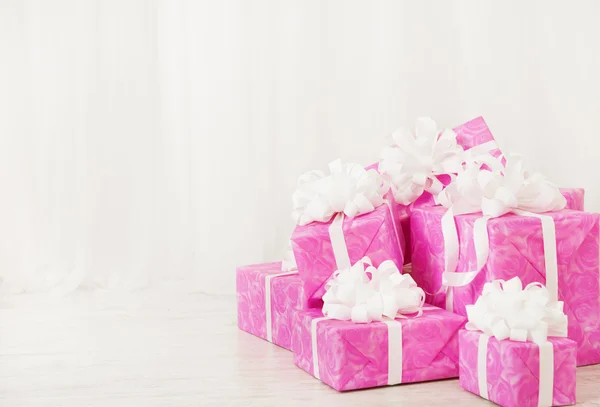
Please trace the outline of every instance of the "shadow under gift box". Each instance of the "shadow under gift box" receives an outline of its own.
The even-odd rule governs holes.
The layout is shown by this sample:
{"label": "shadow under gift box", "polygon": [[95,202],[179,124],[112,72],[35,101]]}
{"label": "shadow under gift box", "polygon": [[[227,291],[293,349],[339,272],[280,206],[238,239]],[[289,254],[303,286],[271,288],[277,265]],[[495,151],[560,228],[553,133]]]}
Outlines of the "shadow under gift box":
{"label": "shadow under gift box", "polygon": [[[398,378],[402,384],[458,377],[458,332],[465,322],[465,318],[434,307],[428,307],[421,316],[365,324],[329,319],[318,319],[324,317],[318,309],[298,311],[293,332],[292,348],[296,365],[338,391],[344,391],[398,384]],[[398,351],[401,356],[399,364],[393,366],[390,373],[389,359],[398,360]],[[318,374],[315,374],[314,365],[315,356],[318,363]],[[318,321],[315,325],[315,338],[313,338],[313,321]],[[314,345],[317,350],[317,355],[313,355]]]}
{"label": "shadow under gift box", "polygon": [[[578,366],[600,363],[600,322],[599,223],[600,215],[572,210],[563,210],[543,214],[551,217],[555,223],[558,272],[558,299],[564,302],[564,311],[568,318],[568,337],[578,343],[577,362]],[[454,297],[453,304],[454,312],[466,316],[466,305],[473,304],[481,294],[485,283],[498,279],[508,280],[518,276],[525,285],[537,281],[547,286],[541,221],[537,218],[508,214],[501,217],[489,220],[487,226],[489,237],[489,256],[486,264],[472,282],[465,286],[452,288]],[[442,207],[415,210],[411,218],[412,246],[412,276],[418,285],[428,293],[438,293],[442,286],[442,275],[444,271],[444,241],[442,233],[441,220],[446,210]],[[458,272],[476,270],[476,259],[473,232],[474,221],[482,214],[469,214],[454,217],[459,239],[459,252]],[[442,292],[436,295],[427,295],[427,302],[445,308],[446,294]]]}
{"label": "shadow under gift box", "polygon": [[[239,267],[236,271],[236,282],[238,317],[238,327],[242,330],[264,339],[268,339],[268,324],[271,324],[272,343],[287,349],[291,349],[291,336],[293,313],[301,304],[301,293],[302,287],[298,274],[281,275],[281,261],[272,263],[260,264]],[[267,298],[267,284],[270,292],[270,322],[267,316],[268,307]],[[317,303],[313,306],[321,306],[321,303]]]}
{"label": "shadow under gift box", "polygon": [[[499,341],[490,336],[486,350],[486,381],[487,399],[505,407],[537,407],[540,394],[540,350],[537,344],[530,342],[520,342],[508,340]],[[576,404],[576,360],[577,346],[575,342],[566,338],[557,338],[549,337],[548,341],[552,343],[553,349],[553,362],[552,406],[561,406]],[[479,339],[483,333],[479,331],[460,330],[459,334],[460,374],[459,383],[463,389],[480,396],[478,370],[478,349]]]}

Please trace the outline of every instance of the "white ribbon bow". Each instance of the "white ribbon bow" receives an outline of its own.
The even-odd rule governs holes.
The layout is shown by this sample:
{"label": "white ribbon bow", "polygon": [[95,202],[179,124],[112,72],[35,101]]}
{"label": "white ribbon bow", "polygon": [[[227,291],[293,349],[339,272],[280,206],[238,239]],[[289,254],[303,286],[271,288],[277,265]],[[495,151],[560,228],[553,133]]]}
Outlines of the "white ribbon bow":
{"label": "white ribbon bow", "polygon": [[403,314],[422,313],[425,297],[425,293],[415,282],[410,275],[402,275],[392,260],[383,261],[378,268],[373,267],[369,258],[366,257],[356,263],[352,267],[336,271],[326,286],[326,292],[323,298],[323,314],[329,318],[343,320],[351,320],[356,323],[368,323],[374,321],[381,321],[385,317],[392,319]]}
{"label": "white ribbon bow", "polygon": [[371,212],[377,207],[384,203],[383,196],[389,188],[375,169],[365,170],[360,164],[344,163],[339,159],[329,164],[330,175],[326,176],[322,171],[311,171],[304,174],[298,180],[297,188],[292,197],[293,203],[293,217],[297,224],[305,225],[314,221],[328,222],[334,214],[343,213],[348,217],[352,217]]}
{"label": "white ribbon bow", "polygon": [[468,163],[465,170],[458,175],[438,196],[438,202],[448,208],[453,207],[455,214],[482,212],[484,216],[497,217],[510,212],[515,209],[538,213],[563,209],[566,205],[566,199],[560,192],[560,190],[539,173],[530,174],[525,167],[524,160],[521,156],[513,155],[507,159],[505,168],[500,171],[481,170],[479,163]]}
{"label": "white ribbon bow", "polygon": [[508,281],[498,280],[484,284],[483,292],[474,305],[466,306],[468,321],[466,328],[470,330],[479,330],[490,336],[494,336],[498,340],[509,339],[522,342],[531,341],[541,345],[546,342],[548,336],[566,337],[568,324],[567,317],[563,311],[563,301],[551,301],[547,288],[538,282],[527,285],[523,290],[522,282],[517,276]]}
{"label": "white ribbon bow", "polygon": [[464,158],[464,151],[462,146],[458,145],[454,131],[447,129],[440,133],[434,120],[430,118],[419,118],[416,122],[416,130],[414,134],[409,130],[404,128],[396,130],[392,136],[394,142],[392,146],[385,147],[381,153],[381,160],[378,168],[385,180],[390,182],[393,194],[397,203],[407,205],[413,202],[426,191],[436,195],[442,190],[443,184],[437,179],[437,175],[458,173],[461,169]]}

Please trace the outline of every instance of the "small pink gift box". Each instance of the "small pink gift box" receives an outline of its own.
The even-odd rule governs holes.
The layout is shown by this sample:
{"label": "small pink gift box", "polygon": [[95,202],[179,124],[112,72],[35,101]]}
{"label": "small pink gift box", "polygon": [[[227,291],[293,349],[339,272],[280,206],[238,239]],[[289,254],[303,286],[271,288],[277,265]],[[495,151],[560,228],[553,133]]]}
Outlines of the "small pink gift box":
{"label": "small pink gift box", "polygon": [[[600,363],[600,307],[598,299],[600,291],[599,254],[600,215],[571,210],[544,213],[551,218],[555,226],[557,273],[558,300],[564,301],[564,310],[569,322],[568,337],[578,343],[577,362],[579,366]],[[552,281],[546,279],[545,255],[541,223],[538,218],[508,214],[488,221],[487,228],[490,249],[487,263],[471,283],[465,286],[453,288],[453,311],[466,317],[466,305],[473,304],[481,294],[485,283],[496,279],[509,280],[514,277],[520,277],[524,285],[538,281],[550,288]],[[444,244],[441,221],[446,209],[442,207],[415,210],[411,219],[412,245],[412,277],[425,292],[438,295],[427,295],[427,302],[437,306],[446,307],[446,293],[442,290],[442,275],[444,271]],[[476,258],[473,237],[474,223],[481,213],[455,216],[460,248],[457,272],[476,270]]]}
{"label": "small pink gift box", "polygon": [[[399,220],[398,205],[389,205],[385,204],[376,208],[372,212],[352,218],[344,217],[342,229],[351,264],[355,263],[367,255],[376,267],[385,260],[392,260],[401,271],[403,263],[403,236]],[[303,284],[302,302],[307,307],[314,307],[323,296],[325,292],[325,284],[334,272],[338,269],[331,242],[329,230],[334,218],[328,222],[313,222],[304,226],[297,226],[291,237],[292,247],[300,278]]]}
{"label": "small pink gift box", "polygon": [[[542,396],[542,405],[553,406],[571,405],[576,403],[576,362],[577,344],[570,339],[549,337],[548,342],[552,345],[543,351],[547,353],[544,362],[549,365],[547,370],[540,372],[540,346],[544,347],[549,344],[538,345],[531,342],[520,342],[509,340],[498,341],[495,337],[487,337],[482,332],[462,330],[459,333],[459,352],[460,356],[459,381],[462,388],[505,407],[538,407]],[[485,372],[478,370],[485,367]]]}
{"label": "small pink gift box", "polygon": [[338,391],[352,390],[396,384],[426,381],[456,377],[458,373],[458,331],[464,324],[465,318],[434,307],[428,307],[421,316],[361,324],[325,318],[319,309],[298,311],[293,334],[292,348],[296,365]]}
{"label": "small pink gift box", "polygon": [[291,349],[291,333],[293,313],[301,304],[301,282],[296,271],[286,273],[281,271],[281,262],[269,263],[245,266],[237,268],[236,279],[237,302],[238,308],[238,325],[240,329],[287,349]]}

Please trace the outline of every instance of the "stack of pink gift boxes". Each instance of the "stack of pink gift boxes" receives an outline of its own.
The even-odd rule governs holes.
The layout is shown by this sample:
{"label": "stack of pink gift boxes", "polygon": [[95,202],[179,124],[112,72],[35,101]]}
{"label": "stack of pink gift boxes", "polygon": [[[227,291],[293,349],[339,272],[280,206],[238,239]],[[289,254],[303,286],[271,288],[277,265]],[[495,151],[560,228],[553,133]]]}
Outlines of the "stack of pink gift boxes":
{"label": "stack of pink gift boxes", "polygon": [[314,171],[301,175],[293,198],[293,216],[297,225],[290,239],[291,250],[285,261],[241,267],[237,271],[238,326],[243,330],[292,351],[295,365],[338,391],[456,378],[462,388],[503,406],[558,406],[575,404],[575,367],[600,363],[600,274],[599,215],[583,211],[583,189],[571,188],[558,189],[540,174],[530,172],[520,156],[504,156],[481,116],[451,130],[440,130],[431,118],[418,119],[414,130],[401,129],[393,133],[393,142],[382,149],[380,162],[368,167],[336,161],[329,164],[329,172]]}

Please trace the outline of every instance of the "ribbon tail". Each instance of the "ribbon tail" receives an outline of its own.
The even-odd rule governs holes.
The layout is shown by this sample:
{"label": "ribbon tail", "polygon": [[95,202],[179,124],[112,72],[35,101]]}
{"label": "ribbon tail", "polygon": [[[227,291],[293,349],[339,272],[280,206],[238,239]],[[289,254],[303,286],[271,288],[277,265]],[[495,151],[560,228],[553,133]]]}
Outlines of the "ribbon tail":
{"label": "ribbon tail", "polygon": [[343,227],[344,213],[338,213],[332,222],[328,230],[329,232],[332,248],[338,271],[339,270],[349,268],[351,265],[343,231]]}
{"label": "ribbon tail", "polygon": [[[460,287],[465,286],[471,283],[483,268],[487,262],[489,255],[489,236],[487,230],[487,223],[490,218],[489,216],[484,216],[475,220],[473,235],[475,249],[477,261],[477,265],[476,270],[472,271],[459,273],[454,271],[445,271],[443,274],[443,284],[448,287],[446,301],[446,307],[452,309],[453,298],[448,298],[453,296],[452,287]],[[454,233],[451,238],[456,238],[456,243],[452,242],[451,244],[458,246],[458,238],[456,234],[456,229],[454,224],[453,231],[447,230],[448,233]],[[446,242],[447,234],[444,232],[444,241]]]}

